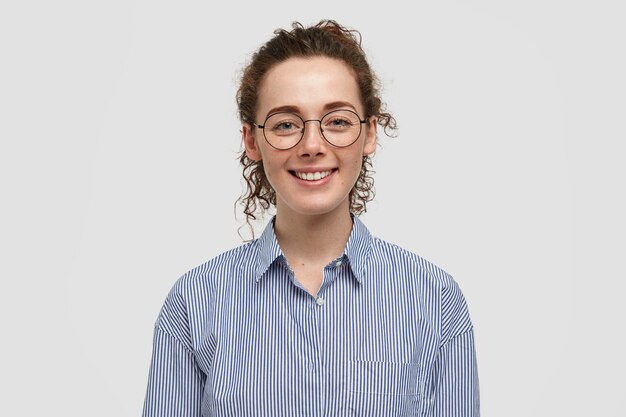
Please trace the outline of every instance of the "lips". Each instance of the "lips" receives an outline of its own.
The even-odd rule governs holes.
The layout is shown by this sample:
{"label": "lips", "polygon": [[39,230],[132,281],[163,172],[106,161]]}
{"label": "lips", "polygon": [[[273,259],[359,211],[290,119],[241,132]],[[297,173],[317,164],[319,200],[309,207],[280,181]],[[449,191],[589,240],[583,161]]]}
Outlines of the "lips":
{"label": "lips", "polygon": [[320,180],[326,177],[331,174],[334,170],[311,171],[303,172],[305,171],[294,171],[296,170],[290,172],[301,180],[310,181],[315,181]]}

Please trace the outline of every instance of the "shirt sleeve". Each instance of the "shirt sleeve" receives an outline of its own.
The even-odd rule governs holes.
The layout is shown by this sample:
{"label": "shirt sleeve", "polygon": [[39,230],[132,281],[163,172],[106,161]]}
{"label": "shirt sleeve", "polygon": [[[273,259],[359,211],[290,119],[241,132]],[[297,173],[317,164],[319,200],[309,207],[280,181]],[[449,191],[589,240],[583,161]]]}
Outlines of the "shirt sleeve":
{"label": "shirt sleeve", "polygon": [[155,327],[153,343],[153,351],[148,378],[148,384],[142,417],[200,417],[205,378],[204,374],[198,365],[194,354],[191,348],[188,322],[182,299],[172,290],[161,311]]}
{"label": "shirt sleeve", "polygon": [[427,414],[432,417],[479,417],[480,413],[478,374],[474,342],[474,334],[465,300],[458,286],[453,282],[448,288],[444,289],[442,296],[442,326],[441,331],[442,339],[431,382],[430,413]]}
{"label": "shirt sleeve", "polygon": [[429,415],[433,417],[479,417],[479,387],[474,345],[473,331],[470,330],[451,339],[440,348],[436,382],[434,387],[432,403],[432,411]]}

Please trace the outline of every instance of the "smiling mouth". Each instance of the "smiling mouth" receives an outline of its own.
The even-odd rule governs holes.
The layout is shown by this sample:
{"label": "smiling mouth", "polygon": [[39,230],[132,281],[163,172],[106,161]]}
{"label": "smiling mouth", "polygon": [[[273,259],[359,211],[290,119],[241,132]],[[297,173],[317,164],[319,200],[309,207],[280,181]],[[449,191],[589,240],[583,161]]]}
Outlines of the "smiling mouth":
{"label": "smiling mouth", "polygon": [[309,181],[314,181],[322,179],[326,177],[331,174],[335,170],[325,170],[327,171],[310,172],[306,172],[290,171],[291,174],[302,180]]}

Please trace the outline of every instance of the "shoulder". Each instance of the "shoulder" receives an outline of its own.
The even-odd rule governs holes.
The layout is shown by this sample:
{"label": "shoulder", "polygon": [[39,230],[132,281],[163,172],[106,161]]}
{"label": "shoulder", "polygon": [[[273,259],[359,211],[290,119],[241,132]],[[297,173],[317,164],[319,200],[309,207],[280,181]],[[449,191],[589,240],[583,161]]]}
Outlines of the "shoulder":
{"label": "shoulder", "polygon": [[447,287],[458,287],[457,283],[451,275],[447,271],[428,260],[413,252],[377,237],[372,237],[371,263],[376,264],[384,263],[393,266],[394,270],[401,276],[408,278],[412,277],[424,279],[440,289]]}
{"label": "shoulder", "polygon": [[210,292],[215,287],[226,281],[231,280],[241,275],[239,272],[252,266],[258,252],[257,241],[255,240],[224,252],[197,266],[191,269],[178,278],[171,289],[171,294],[176,294],[180,296],[189,296],[199,292]]}
{"label": "shoulder", "polygon": [[252,241],[222,253],[186,272],[175,281],[165,299],[156,322],[156,327],[177,339],[190,349],[193,345],[192,335],[201,334],[203,326],[210,316],[214,305],[216,291],[226,283],[231,282],[244,276],[241,272],[245,267],[255,259],[256,241]]}
{"label": "shoulder", "polygon": [[242,276],[241,271],[250,267],[256,256],[257,249],[255,240],[226,251],[199,265],[187,271],[175,281],[166,298],[161,313],[161,321],[169,315],[181,316],[186,315],[190,308],[209,305],[217,288],[225,283]]}
{"label": "shoulder", "polygon": [[372,241],[371,259],[370,264],[374,271],[388,271],[388,273],[378,274],[373,274],[378,279],[383,278],[387,281],[387,285],[392,285],[410,294],[414,300],[419,300],[421,305],[428,306],[429,313],[435,317],[444,340],[472,328],[466,301],[459,285],[452,275],[440,267],[420,256],[393,243],[374,237]]}

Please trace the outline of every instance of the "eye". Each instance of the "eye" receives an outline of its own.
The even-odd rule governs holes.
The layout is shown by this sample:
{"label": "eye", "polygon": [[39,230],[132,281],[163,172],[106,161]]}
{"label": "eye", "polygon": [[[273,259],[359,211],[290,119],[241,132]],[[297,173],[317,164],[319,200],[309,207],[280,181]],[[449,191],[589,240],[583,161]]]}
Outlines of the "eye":
{"label": "eye", "polygon": [[332,114],[324,120],[324,128],[332,130],[343,130],[351,128],[355,124],[351,118],[336,114]]}
{"label": "eye", "polygon": [[269,117],[266,122],[266,129],[269,129],[273,134],[278,135],[288,135],[297,133],[301,132],[302,128],[302,123],[301,119],[297,116],[292,114],[286,113],[278,113]]}
{"label": "eye", "polygon": [[296,128],[294,124],[292,122],[286,121],[278,124],[273,127],[273,130],[292,130]]}
{"label": "eye", "polygon": [[330,124],[331,124],[335,126],[342,126],[351,125],[350,121],[348,120],[337,117],[330,119]]}

